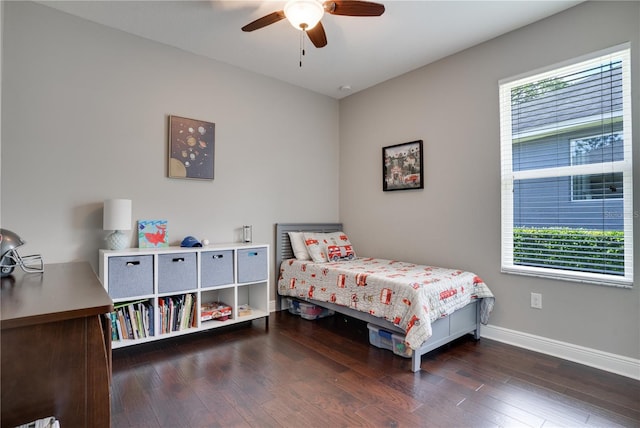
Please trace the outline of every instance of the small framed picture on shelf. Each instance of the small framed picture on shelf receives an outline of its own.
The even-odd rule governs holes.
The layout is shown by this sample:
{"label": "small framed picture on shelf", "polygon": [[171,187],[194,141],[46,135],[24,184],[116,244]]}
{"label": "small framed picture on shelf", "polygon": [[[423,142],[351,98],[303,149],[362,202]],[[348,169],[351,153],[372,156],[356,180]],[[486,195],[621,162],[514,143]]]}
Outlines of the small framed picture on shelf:
{"label": "small framed picture on shelf", "polygon": [[167,220],[138,220],[138,243],[139,248],[153,248],[168,247]]}
{"label": "small framed picture on shelf", "polygon": [[214,161],[215,127],[214,123],[170,115],[169,120],[169,154],[168,177],[173,178],[180,178],[210,180],[214,180]]}
{"label": "small framed picture on shelf", "polygon": [[424,189],[423,170],[423,140],[418,140],[410,142],[399,144],[382,148],[383,176],[383,191],[405,190],[412,189]]}

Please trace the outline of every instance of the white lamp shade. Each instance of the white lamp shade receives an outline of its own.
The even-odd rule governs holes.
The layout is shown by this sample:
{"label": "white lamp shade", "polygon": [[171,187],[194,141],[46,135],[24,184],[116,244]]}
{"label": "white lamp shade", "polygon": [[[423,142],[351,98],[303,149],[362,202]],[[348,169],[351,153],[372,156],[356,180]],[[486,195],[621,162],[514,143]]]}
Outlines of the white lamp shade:
{"label": "white lamp shade", "polygon": [[103,230],[131,230],[131,220],[132,204],[131,200],[125,199],[110,199],[104,201]]}
{"label": "white lamp shade", "polygon": [[294,28],[307,31],[312,29],[319,22],[323,15],[324,11],[322,4],[315,0],[290,0],[285,4],[284,11],[285,15]]}

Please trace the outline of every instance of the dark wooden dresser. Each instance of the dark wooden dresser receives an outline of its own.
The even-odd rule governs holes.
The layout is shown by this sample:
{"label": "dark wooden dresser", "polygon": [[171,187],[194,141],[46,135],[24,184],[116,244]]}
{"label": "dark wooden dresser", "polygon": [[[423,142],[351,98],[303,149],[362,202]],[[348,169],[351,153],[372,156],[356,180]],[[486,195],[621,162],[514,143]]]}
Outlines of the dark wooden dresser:
{"label": "dark wooden dresser", "polygon": [[0,427],[11,427],[49,416],[57,417],[62,428],[83,427],[110,427],[111,339],[111,324],[107,321],[114,304],[87,262],[44,265],[44,273],[24,273],[17,267],[11,276],[1,279],[0,322],[0,392]]}

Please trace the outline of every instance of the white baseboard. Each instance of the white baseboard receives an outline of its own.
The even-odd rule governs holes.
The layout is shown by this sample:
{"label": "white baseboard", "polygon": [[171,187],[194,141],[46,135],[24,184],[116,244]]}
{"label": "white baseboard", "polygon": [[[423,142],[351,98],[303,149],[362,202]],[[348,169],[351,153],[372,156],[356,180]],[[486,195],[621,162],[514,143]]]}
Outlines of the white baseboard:
{"label": "white baseboard", "polygon": [[270,300],[269,305],[269,313],[275,312],[276,310],[276,300]]}
{"label": "white baseboard", "polygon": [[638,380],[640,380],[640,360],[580,346],[526,333],[490,325],[482,325],[481,330],[481,337],[483,337],[530,350],[575,362]]}

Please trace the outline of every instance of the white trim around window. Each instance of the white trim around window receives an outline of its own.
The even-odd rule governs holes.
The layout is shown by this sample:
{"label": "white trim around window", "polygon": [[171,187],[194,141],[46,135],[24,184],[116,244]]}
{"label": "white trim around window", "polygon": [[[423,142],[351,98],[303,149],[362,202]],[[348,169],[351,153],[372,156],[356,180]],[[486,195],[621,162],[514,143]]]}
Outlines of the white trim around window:
{"label": "white trim around window", "polygon": [[[623,287],[630,287],[633,283],[633,232],[630,46],[625,44],[557,65],[499,82],[501,155],[501,164],[502,272]],[[619,146],[602,161],[575,164],[572,160],[572,141],[598,136],[619,138],[621,134],[623,140],[622,157]],[[603,177],[593,179],[594,186],[602,185],[602,196],[591,199],[579,200],[573,198],[573,177],[599,174]],[[613,175],[622,177],[622,190],[604,179]],[[609,192],[621,192],[620,197],[604,197]]]}

